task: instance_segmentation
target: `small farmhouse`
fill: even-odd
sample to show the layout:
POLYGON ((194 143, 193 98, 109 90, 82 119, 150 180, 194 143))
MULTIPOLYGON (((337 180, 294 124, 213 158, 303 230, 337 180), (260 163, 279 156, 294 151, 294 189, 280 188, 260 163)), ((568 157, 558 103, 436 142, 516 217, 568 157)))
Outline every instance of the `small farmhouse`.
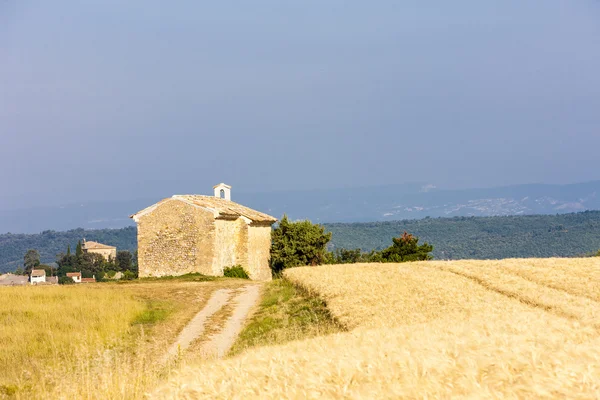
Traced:
POLYGON ((82 251, 88 253, 94 253, 102 255, 107 261, 109 258, 116 259, 116 251, 117 251, 116 247, 107 245, 92 241, 87 241, 83 238, 82 247, 82 251))
POLYGON ((189 273, 201 273, 207 275, 222 276, 224 267, 240 265, 246 269, 251 279, 260 280, 271 280, 271 273, 269 263, 271 240, 271 225, 276 222, 276 218, 231 201, 231 187, 224 184, 214 186, 214 196, 194 195, 175 195, 159 202, 131 216, 138 225, 138 261, 140 277, 178 275, 189 273))
POLYGON ((69 272, 71 273, 66 273, 66 276, 70 278, 76 283, 81 283, 82 276, 81 272, 69 272))
POLYGON ((92 283, 96 282, 95 275, 91 278, 83 278, 81 272, 70 272, 66 274, 66 278, 70 278, 76 283, 92 283))
POLYGON ((30 282, 33 286, 34 285, 42 283, 46 283, 46 271, 43 269, 32 269, 30 275, 30 282))

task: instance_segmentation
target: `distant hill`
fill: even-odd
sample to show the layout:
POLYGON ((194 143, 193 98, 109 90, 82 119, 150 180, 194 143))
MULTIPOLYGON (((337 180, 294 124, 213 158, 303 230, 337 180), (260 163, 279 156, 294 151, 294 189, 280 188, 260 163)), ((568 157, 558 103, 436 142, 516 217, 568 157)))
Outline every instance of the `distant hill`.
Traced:
MULTIPOLYGON (((265 193, 238 193, 233 187, 232 200, 280 218, 285 212, 292 219, 308 219, 319 223, 387 221, 433 217, 523 215, 569 213, 600 209, 600 181, 563 185, 528 184, 495 188, 452 190, 440 190, 426 183, 304 191, 289 191, 265 193)), ((0 232, 38 233, 44 230, 51 229, 60 231, 78 227, 90 229, 118 228, 135 225, 128 216, 156 202, 162 198, 155 198, 121 201, 68 204, 58 207, 50 207, 0 211, 0 232)))
MULTIPOLYGON (((422 242, 426 241, 434 245, 434 256, 438 259, 494 259, 514 257, 546 257, 557 256, 566 257, 582 255, 600 250, 600 211, 585 211, 587 212, 556 215, 432 218, 384 222, 324 224, 327 230, 333 233, 330 248, 360 248, 366 251, 385 248, 391 244, 391 238, 406 231, 418 236, 422 242)), ((69 243, 73 250, 78 240, 84 238, 115 246, 120 250, 135 250, 137 245, 136 227, 127 227, 122 229, 89 230, 77 229, 64 232, 45 231, 40 234, 0 234, 0 272, 15 270, 23 261, 23 256, 28 249, 33 248, 40 252, 43 262, 55 261, 55 255, 65 250, 69 243)))
POLYGON ((135 227, 127 227, 120 229, 88 230, 81 229, 75 229, 63 232, 45 231, 39 234, 4 234, 0 235, 0 272, 14 271, 18 267, 23 265, 23 258, 27 249, 35 249, 39 251, 42 263, 50 263, 56 261, 56 255, 62 252, 66 252, 68 244, 74 252, 77 242, 83 238, 109 245, 116 246, 118 250, 125 250, 134 251, 137 247, 137 235, 135 227))
POLYGON ((428 242, 434 245, 433 255, 437 259, 496 259, 516 257, 568 257, 582 255, 600 250, 600 211, 588 211, 579 213, 555 215, 433 218, 387 222, 326 224, 327 230, 333 232, 330 248, 360 248, 366 251, 388 247, 391 243, 391 239, 406 231, 420 237, 420 242, 428 242))

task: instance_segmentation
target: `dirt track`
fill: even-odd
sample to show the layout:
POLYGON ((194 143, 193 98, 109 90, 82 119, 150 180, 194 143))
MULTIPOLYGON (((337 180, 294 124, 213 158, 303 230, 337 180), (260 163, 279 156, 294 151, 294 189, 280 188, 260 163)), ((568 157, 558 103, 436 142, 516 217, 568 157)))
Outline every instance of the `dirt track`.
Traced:
POLYGON ((227 305, 232 304, 234 308, 232 315, 228 317, 223 327, 215 334, 210 336, 206 342, 202 344, 201 351, 202 358, 220 358, 224 356, 234 343, 250 311, 257 301, 260 295, 259 284, 250 284, 243 287, 242 291, 232 298, 233 290, 229 289, 221 289, 214 292, 203 309, 186 325, 170 348, 164 358, 165 362, 175 357, 187 349, 193 341, 201 337, 205 330, 207 321, 216 313, 227 305))

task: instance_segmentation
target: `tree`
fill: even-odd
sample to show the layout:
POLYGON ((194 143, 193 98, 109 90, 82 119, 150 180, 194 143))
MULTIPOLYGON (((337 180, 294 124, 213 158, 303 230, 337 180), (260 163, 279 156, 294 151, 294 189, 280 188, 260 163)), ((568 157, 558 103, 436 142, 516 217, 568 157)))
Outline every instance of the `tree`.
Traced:
POLYGON ((25 273, 28 274, 30 273, 32 269, 36 268, 40 263, 40 255, 38 251, 34 249, 29 249, 26 253, 24 257, 24 263, 25 273))
POLYGON ((60 276, 58 280, 58 283, 61 285, 68 285, 75 284, 75 283, 72 278, 64 276, 60 276))
POLYGON ((38 267, 37 265, 37 269, 41 269, 45 270, 47 276, 52 276, 56 275, 56 269, 51 266, 52 265, 40 264, 38 267))
POLYGON ((124 250, 122 251, 118 251, 116 257, 116 267, 118 271, 123 271, 131 270, 132 268, 132 263, 133 257, 131 253, 128 251, 124 250))
POLYGON ((79 260, 79 268, 82 273, 82 277, 91 277, 99 272, 104 270, 106 262, 105 258, 100 253, 83 253, 79 260))
POLYGON ((309 220, 293 222, 288 221, 287 215, 284 215, 278 225, 274 230, 272 236, 271 256, 270 265, 274 274, 277 274, 287 268, 306 265, 321 265, 326 259, 326 246, 331 238, 331 233, 325 233, 323 225, 313 224, 309 220))
POLYGON ((330 263, 335 264, 357 263, 359 262, 368 261, 365 254, 359 249, 355 249, 351 250, 342 248, 341 249, 337 249, 331 254, 329 259, 330 263))
POLYGON ((419 238, 405 232, 402 236, 392 239, 393 245, 381 251, 381 258, 383 262, 401 262, 425 260, 429 260, 433 258, 429 253, 433 251, 433 247, 427 243, 420 246, 418 244, 419 238))
POLYGON ((77 258, 80 258, 82 256, 83 252, 82 247, 81 240, 79 240, 76 249, 76 254, 75 254, 77 258))
POLYGON ((138 259, 138 251, 137 248, 133 254, 132 265, 131 270, 133 274, 134 272, 135 277, 137 278, 139 274, 138 259))

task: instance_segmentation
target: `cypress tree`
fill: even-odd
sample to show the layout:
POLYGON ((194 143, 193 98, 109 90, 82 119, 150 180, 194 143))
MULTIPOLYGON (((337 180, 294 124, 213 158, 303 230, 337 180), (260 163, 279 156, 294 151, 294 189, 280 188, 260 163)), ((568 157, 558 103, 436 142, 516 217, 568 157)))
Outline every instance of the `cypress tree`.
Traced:
POLYGON ((79 258, 81 257, 83 253, 82 248, 81 240, 79 240, 76 249, 76 257, 79 258))

